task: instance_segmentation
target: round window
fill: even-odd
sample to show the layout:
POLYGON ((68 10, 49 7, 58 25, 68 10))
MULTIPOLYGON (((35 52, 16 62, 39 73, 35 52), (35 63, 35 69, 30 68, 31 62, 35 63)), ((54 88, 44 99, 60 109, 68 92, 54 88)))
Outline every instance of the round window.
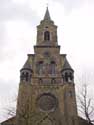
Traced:
POLYGON ((38 107, 43 111, 54 111, 56 108, 57 104, 57 100, 55 96, 49 93, 45 93, 43 94, 38 98, 38 102, 36 103, 38 103, 38 107))

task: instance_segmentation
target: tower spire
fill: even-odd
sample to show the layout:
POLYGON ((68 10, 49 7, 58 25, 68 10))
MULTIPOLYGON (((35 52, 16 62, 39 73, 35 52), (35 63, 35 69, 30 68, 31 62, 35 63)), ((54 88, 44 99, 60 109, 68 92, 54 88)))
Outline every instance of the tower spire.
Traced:
POLYGON ((44 20, 51 20, 50 13, 49 12, 48 5, 46 11, 44 18, 44 20))

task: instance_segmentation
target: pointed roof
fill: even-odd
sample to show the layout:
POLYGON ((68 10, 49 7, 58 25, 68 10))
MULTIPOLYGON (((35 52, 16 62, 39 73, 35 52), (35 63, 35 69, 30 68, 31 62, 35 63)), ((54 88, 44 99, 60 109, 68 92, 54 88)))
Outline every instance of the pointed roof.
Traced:
POLYGON ((34 60, 34 55, 32 54, 28 54, 28 58, 23 66, 20 71, 25 70, 29 70, 33 72, 32 61, 33 58, 34 60))
POLYGON ((31 65, 30 65, 29 61, 26 61, 26 62, 23 67, 23 69, 31 69, 31 65))
POLYGON ((32 67, 29 61, 27 59, 26 63, 25 63, 20 71, 25 70, 23 69, 32 70, 32 67))
POLYGON ((44 18, 44 20, 51 20, 51 19, 48 7, 47 6, 46 12, 44 18))
POLYGON ((67 59, 65 57, 65 61, 63 66, 63 70, 69 69, 73 70, 67 59))

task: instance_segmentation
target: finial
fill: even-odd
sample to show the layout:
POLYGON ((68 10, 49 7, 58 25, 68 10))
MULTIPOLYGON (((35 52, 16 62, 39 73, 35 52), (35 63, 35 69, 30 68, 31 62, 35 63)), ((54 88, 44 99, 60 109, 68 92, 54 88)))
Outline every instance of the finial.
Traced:
POLYGON ((46 2, 46 8, 48 8, 49 4, 49 0, 44 1, 46 2))
POLYGON ((49 5, 49 4, 47 2, 46 7, 47 9, 49 5))

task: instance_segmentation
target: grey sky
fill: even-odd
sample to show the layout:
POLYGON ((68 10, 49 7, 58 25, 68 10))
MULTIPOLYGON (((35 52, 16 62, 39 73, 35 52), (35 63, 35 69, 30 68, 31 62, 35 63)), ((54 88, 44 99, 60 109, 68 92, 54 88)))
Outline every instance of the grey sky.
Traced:
MULTIPOLYGON (((7 31, 6 27, 7 23, 12 20, 16 21, 17 20, 23 20, 28 22, 28 25, 30 22, 33 28, 34 24, 36 24, 37 21, 39 17, 38 16, 36 12, 31 9, 28 5, 29 4, 19 4, 15 3, 11 0, 2 0, 4 1, 0 1, 0 53, 1 61, 5 59, 6 58, 8 57, 5 56, 6 52, 5 54, 5 49, 3 49, 7 46, 8 42, 8 40, 7 36, 8 38, 6 31, 7 33, 6 29, 7 31)), ((12 53, 13 55, 13 52, 12 53)), ((11 56, 10 57, 11 59, 11 56)))
POLYGON ((16 20, 20 19, 24 20, 23 19, 25 20, 35 22, 33 21, 31 20, 34 19, 35 19, 36 22, 37 18, 36 12, 33 11, 28 5, 29 4, 19 4, 15 3, 11 0, 2 0, 4 1, 0 1, 0 21, 7 21, 12 19, 16 20))
MULTIPOLYGON (((84 3, 88 1, 86 0, 55 0, 57 2, 61 2, 59 3, 63 4, 65 10, 65 14, 68 13, 69 13, 73 10, 71 9, 76 9, 81 7, 79 6, 83 6, 84 3)), ((54 1, 54 0, 53 0, 53 1, 54 1)))

